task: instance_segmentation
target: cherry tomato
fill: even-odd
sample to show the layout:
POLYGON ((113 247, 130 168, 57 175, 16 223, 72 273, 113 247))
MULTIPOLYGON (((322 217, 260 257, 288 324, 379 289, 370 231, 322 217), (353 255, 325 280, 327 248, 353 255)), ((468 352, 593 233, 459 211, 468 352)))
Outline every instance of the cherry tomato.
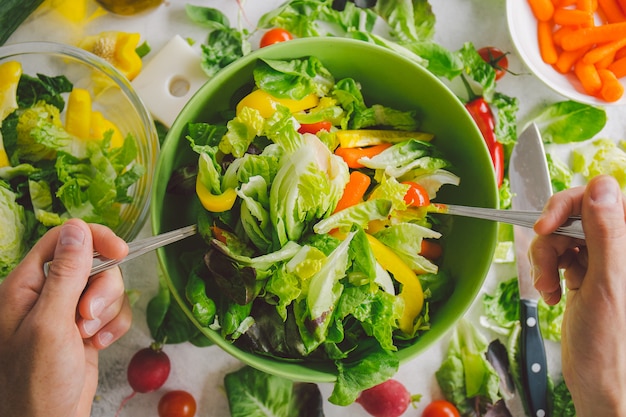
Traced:
POLYGON ((330 131, 331 127, 332 127, 332 123, 328 121, 321 121, 316 123, 306 124, 301 124, 298 130, 299 133, 308 133, 315 134, 322 130, 330 131))
POLYGON ((424 410, 421 417, 460 417, 460 414, 455 406, 451 403, 447 401, 443 400, 435 400, 428 405, 424 410))
POLYGON ((293 35, 285 29, 279 28, 273 28, 266 32, 263 36, 260 42, 260 46, 261 48, 277 43, 287 41, 293 39, 293 35))
POLYGON ((416 207, 425 206, 430 204, 428 193, 424 187, 414 182, 403 182, 403 184, 411 185, 404 197, 404 200, 407 205, 416 207))
POLYGON ((193 417, 196 413, 196 402, 193 396, 188 392, 181 390, 177 390, 173 391, 169 391, 162 396, 158 404, 158 417, 193 417))
POLYGON ((497 48, 489 46, 478 49, 477 53, 478 52, 482 59, 493 67, 496 73, 496 80, 501 79, 508 71, 508 67, 509 65, 507 55, 508 54, 497 48))

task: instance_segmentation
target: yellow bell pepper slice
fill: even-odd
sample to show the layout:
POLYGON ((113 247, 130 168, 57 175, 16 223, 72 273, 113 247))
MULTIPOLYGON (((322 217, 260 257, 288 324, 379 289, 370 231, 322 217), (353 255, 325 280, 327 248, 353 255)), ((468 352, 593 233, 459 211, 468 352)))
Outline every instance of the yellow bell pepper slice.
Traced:
MULTIPOLYGON (((0 65, 0 126, 2 125, 2 121, 10 114, 18 108, 17 97, 17 89, 20 78, 22 74, 22 67, 20 63, 16 61, 8 61, 0 65)), ((9 159, 3 144, 3 139, 0 132, 0 167, 10 166, 9 159)))
POLYGON ((9 61, 0 65, 0 124, 11 113, 18 108, 17 97, 17 87, 22 74, 22 67, 20 63, 16 61, 9 61))
POLYGON ((402 284, 402 289, 398 296, 404 301, 404 309, 401 317, 399 321, 399 327, 405 334, 412 335, 414 330, 414 322, 422 310, 424 303, 424 296, 421 284, 417 276, 401 258, 387 246, 371 235, 366 234, 376 260, 382 267, 393 275, 394 279, 402 284))
POLYGON ((93 53, 107 61, 120 71, 127 79, 132 80, 138 75, 142 67, 142 61, 136 50, 140 41, 140 34, 115 31, 106 31, 97 35, 89 36, 83 39, 78 45, 81 48, 93 53))
POLYGON ((90 135, 92 139, 101 140, 103 139, 106 132, 112 131, 111 144, 111 148, 115 148, 123 146, 124 138, 117 127, 110 121, 103 116, 101 112, 97 111, 92 111, 91 116, 90 135))
POLYGON ((422 132, 409 131, 389 130, 362 129, 356 130, 341 130, 337 131, 336 136, 339 141, 341 147, 346 148, 350 148, 363 147, 377 145, 384 143, 398 143, 410 139, 414 139, 424 141, 430 141, 434 136, 433 134, 422 132))
POLYGON ((300 100, 277 98, 262 90, 258 89, 245 96, 237 105, 236 110, 237 115, 239 115, 242 108, 249 107, 258 110, 263 118, 269 118, 275 113, 276 109, 279 104, 288 108, 293 113, 306 110, 317 106, 319 102, 319 98, 316 94, 311 94, 300 100))
POLYGON ((90 137, 91 118, 92 110, 92 102, 90 93, 87 90, 79 88, 74 88, 70 93, 68 97, 65 124, 67 132, 79 138, 86 139, 90 137))
POLYGON ((231 209, 237 197, 236 189, 230 188, 228 189, 220 195, 215 195, 200 181, 198 176, 196 180, 196 192, 202 205, 207 211, 214 212, 223 212, 231 209))

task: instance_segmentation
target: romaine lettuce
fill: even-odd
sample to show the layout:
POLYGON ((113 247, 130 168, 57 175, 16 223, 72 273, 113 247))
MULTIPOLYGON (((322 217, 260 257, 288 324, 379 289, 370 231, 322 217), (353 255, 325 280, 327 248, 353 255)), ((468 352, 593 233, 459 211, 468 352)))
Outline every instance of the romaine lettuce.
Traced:
POLYGON ((0 281, 20 262, 25 253, 29 248, 27 238, 28 234, 27 229, 26 215, 23 207, 16 202, 16 196, 3 181, 0 181, 0 216, 2 220, 2 225, 0 228, 0 281))

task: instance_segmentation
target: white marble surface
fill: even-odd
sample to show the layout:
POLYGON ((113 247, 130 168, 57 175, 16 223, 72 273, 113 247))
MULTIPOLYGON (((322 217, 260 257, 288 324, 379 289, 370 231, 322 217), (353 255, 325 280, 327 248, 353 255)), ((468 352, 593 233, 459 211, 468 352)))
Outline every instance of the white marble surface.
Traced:
MULTIPOLYGON (((539 106, 563 99, 543 86, 519 61, 507 32, 504 0, 429 0, 437 17, 436 40, 450 49, 457 49, 468 40, 478 47, 492 45, 510 52, 511 70, 521 75, 516 76, 508 75, 499 83, 498 91, 520 98, 520 125, 539 106)), ((121 416, 145 417, 157 415, 157 404, 160 397, 166 390, 183 389, 192 393, 198 401, 198 416, 216 417, 229 415, 223 383, 224 375, 239 368, 241 364, 216 347, 199 348, 186 343, 178 345, 167 345, 165 349, 172 361, 171 375, 165 385, 157 392, 137 395, 123 409, 121 416)), ((140 299, 134 307, 133 328, 121 340, 101 354, 99 391, 92 413, 92 417, 106 417, 113 416, 122 399, 131 392, 126 380, 126 366, 132 355, 151 342, 145 319, 146 304, 156 292, 158 285, 156 255, 149 254, 125 265, 123 271, 127 288, 140 291, 140 299)), ((206 35, 205 29, 196 26, 187 19, 184 10, 185 1, 169 0, 156 11, 134 18, 121 18, 110 15, 98 18, 85 27, 64 24, 63 29, 54 26, 62 23, 52 15, 45 15, 26 22, 8 42, 51 39, 73 43, 84 33, 90 34, 112 29, 140 32, 156 53, 175 34, 202 42, 206 35)), ((448 343, 448 335, 421 355, 402 367, 396 376, 412 393, 424 395, 422 401, 414 408, 409 408, 404 416, 419 416, 423 408, 431 399, 440 397, 434 375, 440 364, 448 343)), ((253 29, 247 22, 256 22, 262 13, 280 4, 281 0, 248 0, 244 2, 247 19, 240 22, 253 29)), ((613 107, 608 109, 609 123, 602 134, 613 139, 623 139, 625 120, 623 109, 613 107)), ((189 3, 218 8, 226 13, 233 23, 238 22, 238 8, 236 0, 203 0, 189 3)), ((498 281, 515 276, 515 270, 509 265, 493 265, 482 291, 490 291, 498 281)), ((325 412, 328 417, 369 415, 359 406, 338 407, 325 403, 325 412)), ((551 373, 558 374, 560 363, 558 346, 548 343, 551 373)), ((476 322, 480 311, 478 302, 468 311, 468 317, 476 322)), ((326 399, 333 387, 322 384, 322 393, 326 399)), ((149 220, 140 236, 151 235, 149 220)), ((516 409, 515 416, 524 415, 516 409)))

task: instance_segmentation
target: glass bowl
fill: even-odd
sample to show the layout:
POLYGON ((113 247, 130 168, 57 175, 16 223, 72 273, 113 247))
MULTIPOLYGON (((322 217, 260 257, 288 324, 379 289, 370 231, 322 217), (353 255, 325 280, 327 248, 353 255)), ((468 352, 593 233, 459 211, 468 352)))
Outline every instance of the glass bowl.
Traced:
POLYGON ((22 74, 34 77, 38 74, 49 76, 64 75, 73 83, 73 87, 88 90, 91 96, 93 111, 98 111, 117 127, 122 136, 132 135, 136 141, 137 153, 136 162, 144 168, 144 172, 128 191, 132 201, 120 204, 119 223, 111 228, 126 241, 132 241, 138 234, 147 220, 154 169, 159 149, 159 143, 155 125, 147 109, 126 78, 111 65, 95 55, 82 49, 65 44, 50 42, 25 42, 0 46, 0 64, 11 61, 21 62, 22 74))

